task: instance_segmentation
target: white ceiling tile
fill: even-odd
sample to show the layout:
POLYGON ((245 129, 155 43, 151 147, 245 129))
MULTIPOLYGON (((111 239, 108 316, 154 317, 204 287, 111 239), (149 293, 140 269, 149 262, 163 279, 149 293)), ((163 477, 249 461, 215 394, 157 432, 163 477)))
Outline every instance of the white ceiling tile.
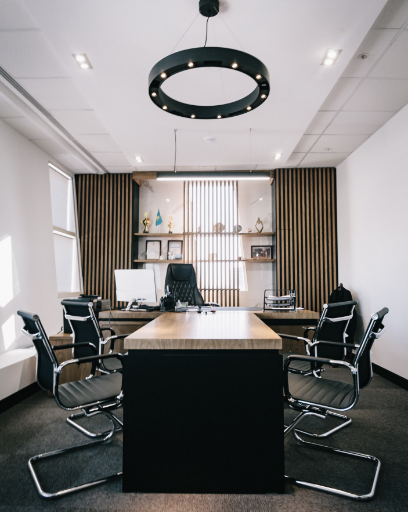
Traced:
POLYGON ((364 77, 375 62, 390 43, 393 38, 398 31, 390 29, 371 29, 368 33, 363 42, 347 66, 342 75, 342 77, 364 77), (363 54, 367 56, 364 60, 359 57, 363 54))
POLYGON ((38 25, 32 16, 28 11, 21 0, 0 0, 0 10, 1 14, 0 19, 0 30, 27 29, 37 29, 38 25))
POLYGON ((70 132, 75 135, 82 134, 108 134, 107 130, 100 121, 94 111, 90 110, 50 110, 51 114, 70 132))
POLYGON ((404 106, 408 101, 408 81, 395 79, 391 80, 370 78, 365 80, 347 104, 345 105, 344 110, 359 111, 390 111, 395 112, 404 106))
POLYGON ((349 156, 349 153, 309 153, 302 162, 300 167, 334 167, 338 165, 349 156))
POLYGON ((319 136, 320 135, 303 135, 296 146, 293 152, 306 152, 310 150, 310 149, 317 140, 319 136))
POLYGON ((16 79, 24 77, 52 77, 67 76, 66 72, 55 52, 43 33, 38 31, 23 31, 1 32, 0 30, 1 66, 16 79))
POLYGON ((92 134, 88 135, 82 134, 76 136, 77 141, 85 147, 88 151, 93 152, 120 152, 120 149, 113 139, 111 135, 107 134, 92 134))
POLYGON ((41 139, 31 139, 32 142, 36 145, 42 149, 48 154, 52 156, 57 156, 61 154, 68 154, 66 150, 57 142, 51 139, 43 138, 41 139))
MULTIPOLYGON (((69 154, 59 154, 57 158, 59 162, 65 166, 70 170, 76 172, 84 169, 84 164, 78 159, 74 156, 69 154)), ((89 173, 89 169, 87 172, 89 173)))
POLYGON ((49 110, 55 109, 66 110, 71 110, 90 109, 88 102, 84 99, 75 86, 71 78, 38 78, 24 79, 17 80, 24 89, 25 89, 45 108, 49 110))
POLYGON ((353 151, 363 143, 367 139, 369 135, 322 135, 318 141, 312 149, 311 152, 316 153, 322 152, 345 153, 349 153, 353 151), (326 150, 330 147, 330 151, 326 150))
POLYGON ((21 111, 19 110, 11 103, 5 98, 1 96, 0 97, 0 118, 3 117, 21 117, 22 115, 21 111))
POLYGON ((12 117, 10 118, 3 118, 3 121, 7 123, 17 131, 24 136, 29 139, 35 139, 44 138, 44 134, 40 128, 31 120, 23 117, 12 117))
POLYGON ((300 164, 300 163, 306 154, 307 153, 292 153, 287 160, 284 165, 284 167, 295 167, 300 164))
POLYGON ((337 111, 318 111, 312 121, 309 125, 304 134, 319 134, 323 133, 325 129, 335 115, 337 111))
POLYGON ((359 78, 340 78, 336 83, 331 91, 321 106, 319 110, 339 110, 342 106, 347 100, 362 80, 359 78))
POLYGON ((334 120, 326 130, 324 134, 372 134, 390 119, 393 114, 392 112, 340 112, 334 120))
POLYGON ((106 166, 106 169, 111 173, 131 173, 137 170, 133 167, 129 166, 106 166))
POLYGON ((404 24, 408 17, 408 0, 388 0, 383 9, 379 15, 373 26, 375 28, 401 28, 403 24, 404 24))
POLYGON ((130 163, 125 156, 121 153, 112 153, 92 152, 93 156, 103 165, 110 166, 131 167, 130 163))
POLYGON ((404 30, 375 67, 369 76, 372 77, 399 78, 408 79, 408 31, 404 30))

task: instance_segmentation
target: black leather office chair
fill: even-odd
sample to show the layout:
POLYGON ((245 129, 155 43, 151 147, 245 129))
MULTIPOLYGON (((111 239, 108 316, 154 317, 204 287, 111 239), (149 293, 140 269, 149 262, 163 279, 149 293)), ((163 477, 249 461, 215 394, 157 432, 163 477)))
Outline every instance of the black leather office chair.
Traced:
POLYGON ((215 303, 205 303, 201 294, 197 286, 196 276, 194 268, 192 264, 169 264, 167 270, 165 282, 165 292, 168 288, 173 294, 175 293, 178 300, 182 302, 188 302, 189 305, 202 306, 206 305, 213 306, 219 306, 215 303))
MULTIPOLYGON (((368 500, 374 496, 381 464, 378 458, 373 456, 340 449, 305 441, 300 436, 303 432, 295 428, 304 417, 313 416, 324 419, 328 416, 329 411, 347 411, 353 408, 358 402, 360 390, 368 386, 372 378, 371 350, 374 341, 382 335, 385 329, 383 323, 384 317, 389 312, 388 308, 384 308, 378 312, 372 315, 369 323, 360 345, 347 344, 352 346, 356 351, 352 364, 341 360, 313 356, 291 355, 286 359, 284 366, 284 386, 285 396, 290 408, 300 412, 289 426, 285 426, 285 436, 293 430, 296 439, 301 445, 334 453, 371 461, 375 463, 375 475, 370 492, 363 494, 356 494, 341 490, 287 477, 293 483, 334 494, 359 500, 368 500), (291 364, 296 360, 311 363, 325 364, 336 367, 344 367, 350 369, 353 379, 353 384, 316 377, 312 375, 304 375, 290 371, 291 364)), ((343 343, 339 343, 320 341, 321 345, 333 346, 335 344, 343 351, 343 343)))
MULTIPOLYGON (((104 483, 116 478, 123 473, 118 473, 74 487, 51 493, 46 492, 42 487, 34 467, 36 461, 56 456, 99 444, 109 442, 118 426, 123 428, 123 423, 113 414, 114 410, 122 406, 123 397, 122 386, 122 374, 118 372, 68 383, 64 384, 59 384, 60 375, 64 367, 71 364, 91 363, 102 360, 121 359, 122 354, 110 354, 100 355, 95 345, 88 342, 60 345, 52 348, 38 315, 17 311, 18 315, 23 319, 24 325, 21 331, 31 339, 37 351, 36 381, 42 389, 52 392, 58 406, 66 411, 82 410, 82 414, 89 418, 103 413, 111 424, 111 430, 95 435, 97 439, 85 444, 34 456, 29 459, 28 466, 38 492, 44 498, 55 498, 104 483), (67 348, 86 349, 89 355, 64 362, 58 366, 54 351, 67 348)), ((86 434, 85 430, 78 428, 81 432, 86 434)))
MULTIPOLYGON (((116 335, 114 330, 109 328, 103 329, 111 332, 111 336, 104 339, 97 319, 95 315, 92 302, 83 302, 66 299, 61 302, 65 316, 72 330, 72 335, 74 342, 73 357, 86 357, 90 355, 89 348, 79 346, 78 343, 89 342, 95 345, 98 349, 98 354, 103 354, 105 345, 110 344, 109 353, 114 353, 114 348, 115 340, 125 338, 129 334, 116 335)), ((113 372, 122 370, 121 362, 117 359, 112 359, 107 361, 101 360, 100 364, 96 364, 94 369, 103 372, 113 372)))
MULTIPOLYGON (((332 304, 324 304, 321 315, 316 327, 308 327, 304 333, 304 337, 299 337, 278 333, 283 338, 300 340, 304 342, 307 355, 311 354, 317 357, 344 360, 347 354, 347 336, 346 332, 354 311, 357 301, 349 301, 345 302, 332 304), (309 330, 314 332, 312 340, 307 337, 309 330)), ((289 369, 290 372, 304 375, 313 375, 317 378, 319 378, 324 369, 322 364, 303 360, 292 360, 289 369)), ((327 414, 341 421, 341 424, 326 432, 320 434, 316 434, 305 431, 302 433, 319 438, 325 438, 344 428, 352 423, 352 419, 347 416, 334 411, 328 411, 327 414)), ((283 353, 284 364, 286 359, 292 353, 283 353)))

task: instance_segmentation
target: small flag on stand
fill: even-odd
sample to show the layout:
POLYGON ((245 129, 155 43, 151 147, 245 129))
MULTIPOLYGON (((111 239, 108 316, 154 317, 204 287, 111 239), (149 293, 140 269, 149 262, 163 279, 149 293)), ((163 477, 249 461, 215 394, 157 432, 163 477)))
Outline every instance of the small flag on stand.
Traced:
POLYGON ((160 225, 163 222, 160 214, 160 213, 159 209, 156 217, 156 226, 160 225))

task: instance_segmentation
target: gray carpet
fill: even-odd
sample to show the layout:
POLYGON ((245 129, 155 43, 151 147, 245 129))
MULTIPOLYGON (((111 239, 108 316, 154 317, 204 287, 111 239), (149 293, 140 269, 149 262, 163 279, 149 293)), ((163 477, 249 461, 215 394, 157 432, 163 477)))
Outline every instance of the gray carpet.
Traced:
MULTIPOLYGON (((293 486, 286 485, 286 495, 208 495, 122 494, 121 480, 53 501, 45 501, 38 496, 27 467, 27 459, 33 455, 85 442, 86 438, 68 426, 64 421, 68 414, 57 407, 54 400, 39 392, 0 416, 0 511, 14 511, 60 510, 67 512, 76 510, 103 511, 177 512, 318 511, 375 511, 388 512, 408 510, 408 392, 375 375, 369 387, 361 392, 361 397, 355 409, 348 414, 354 419, 352 425, 327 440, 327 444, 377 456, 383 462, 375 498, 371 502, 361 503, 293 486)), ((373 472, 371 464, 300 447, 291 433, 285 440, 286 474, 344 488, 354 492, 366 492, 369 488, 373 472)), ((111 472, 121 471, 122 436, 118 433, 111 443, 50 461, 43 461, 38 466, 44 486, 51 491, 66 486, 79 484, 111 472)), ((301 427, 327 430, 332 425, 337 425, 335 420, 306 419, 301 427)), ((338 377, 340 370, 325 371, 325 378, 338 377)), ((86 421, 88 425, 104 427, 98 418, 86 421)), ((293 411, 285 410, 286 421, 293 417, 293 411)))

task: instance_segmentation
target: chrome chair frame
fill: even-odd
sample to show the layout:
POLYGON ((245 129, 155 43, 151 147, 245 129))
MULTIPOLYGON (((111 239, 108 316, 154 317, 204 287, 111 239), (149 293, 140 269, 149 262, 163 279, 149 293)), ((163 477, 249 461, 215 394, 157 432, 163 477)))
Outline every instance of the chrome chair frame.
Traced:
MULTIPOLYGON (((304 332, 304 337, 297 336, 278 333, 281 338, 304 341, 307 355, 311 355, 311 350, 314 350, 314 356, 318 357, 317 350, 319 344, 339 346, 343 348, 343 359, 347 354, 347 348, 358 348, 358 345, 350 344, 346 343, 347 336, 346 332, 350 321, 352 318, 357 301, 349 301, 352 306, 350 315, 334 318, 327 317, 330 308, 341 307, 347 303, 338 303, 330 305, 324 303, 322 313, 316 326, 307 327, 304 332), (318 339, 320 333, 325 323, 334 323, 346 321, 344 328, 342 343, 327 341, 318 339), (307 335, 310 331, 314 332, 312 340, 308 339, 307 335)), ((333 411, 327 411, 327 415, 343 422, 340 425, 321 434, 318 434, 306 431, 297 431, 315 438, 326 438, 332 435, 338 431, 352 424, 352 419, 345 415, 340 414, 333 411)), ((289 369, 290 372, 305 375, 313 375, 317 378, 321 378, 321 374, 325 369, 321 366, 314 365, 312 361, 310 370, 304 371, 294 368, 289 369)))
MULTIPOLYGON (((284 391, 290 408, 300 411, 289 426, 284 427, 284 436, 288 435, 292 430, 298 443, 306 447, 366 460, 373 462, 375 466, 375 475, 369 492, 364 494, 357 494, 297 479, 289 476, 284 476, 290 483, 361 501, 366 501, 372 499, 375 493, 381 466, 380 460, 374 456, 327 446, 302 440, 299 433, 310 434, 295 428, 301 420, 308 416, 312 416, 324 419, 334 410, 343 412, 352 409, 358 401, 360 393, 360 385, 359 364, 369 342, 379 338, 385 332, 385 327, 381 324, 378 331, 374 332, 377 321, 388 313, 389 309, 385 308, 377 313, 372 315, 369 324, 361 342, 357 349, 353 364, 340 360, 335 360, 310 356, 293 355, 286 359, 284 365, 284 391), (306 360, 333 366, 341 366, 349 369, 353 378, 354 395, 351 404, 343 408, 329 407, 320 403, 294 398, 291 394, 289 388, 289 365, 292 360, 306 360)), ((370 372, 369 377, 363 387, 368 386, 372 378, 372 368, 371 360, 369 366, 370 372)))
MULTIPOLYGON (((91 356, 82 358, 78 358, 69 360, 57 365, 56 359, 47 337, 38 316, 34 315, 33 320, 38 330, 37 333, 32 334, 23 327, 21 331, 33 341, 42 341, 50 359, 53 365, 53 392, 56 403, 60 408, 68 411, 72 411, 81 409, 83 415, 89 418, 101 414, 107 417, 111 424, 111 430, 92 436, 98 439, 88 443, 33 456, 28 460, 28 467, 38 492, 40 496, 46 499, 56 498, 102 484, 122 476, 122 472, 115 473, 106 477, 70 488, 51 493, 44 490, 35 469, 35 463, 40 460, 57 456, 101 444, 109 443, 117 428, 116 423, 123 427, 122 423, 110 410, 122 407, 123 401, 123 387, 119 395, 85 404, 79 405, 75 407, 68 407, 61 403, 59 395, 59 378, 64 367, 71 364, 93 363, 101 358, 106 359, 114 357, 118 358, 123 361, 123 355, 117 353, 91 356)), ((44 388, 38 378, 39 364, 39 357, 37 357, 36 368, 37 382, 41 389, 48 391, 48 389, 44 388)), ((72 344, 55 347, 59 349, 70 348, 72 344)), ((87 431, 81 428, 76 428, 84 434, 88 435, 87 431)), ((84 345, 91 345, 96 351, 96 347, 92 344, 84 343, 84 345)))

